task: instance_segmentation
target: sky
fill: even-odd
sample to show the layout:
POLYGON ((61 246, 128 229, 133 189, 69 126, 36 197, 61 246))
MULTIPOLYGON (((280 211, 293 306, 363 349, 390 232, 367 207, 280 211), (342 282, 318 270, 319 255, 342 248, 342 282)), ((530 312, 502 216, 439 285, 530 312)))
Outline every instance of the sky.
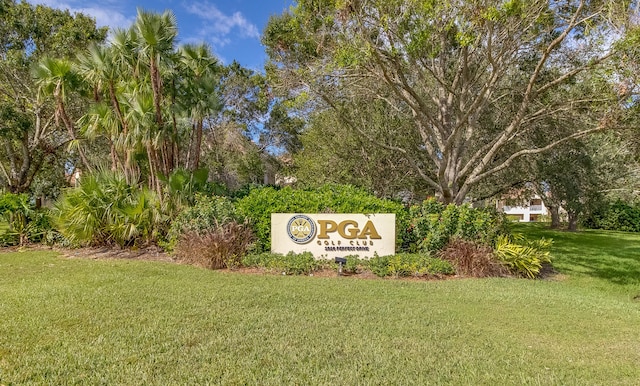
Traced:
POLYGON ((223 63, 228 64, 235 60, 245 67, 262 72, 266 57, 264 48, 260 42, 260 36, 270 16, 283 13, 293 4, 293 0, 198 0, 194 1, 180 0, 53 0, 27 0, 32 4, 42 4, 53 8, 68 9, 72 12, 81 12, 95 18, 98 26, 107 26, 115 28, 128 28, 134 21, 138 7, 148 11, 162 12, 169 9, 176 15, 178 27, 178 44, 207 42, 216 55, 223 63))

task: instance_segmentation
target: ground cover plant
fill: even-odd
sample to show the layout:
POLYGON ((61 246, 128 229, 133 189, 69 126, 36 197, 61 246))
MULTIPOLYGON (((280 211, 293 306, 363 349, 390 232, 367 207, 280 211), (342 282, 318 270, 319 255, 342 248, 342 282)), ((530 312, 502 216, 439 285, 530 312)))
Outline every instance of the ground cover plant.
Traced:
POLYGON ((0 253, 0 384, 261 384, 270 385, 293 384, 636 384, 640 374, 640 302, 633 297, 640 294, 640 235, 599 231, 571 233, 521 226, 516 230, 556 240, 552 249, 559 275, 553 280, 528 280, 505 278, 423 281, 381 280, 353 280, 337 277, 247 275, 151 261, 72 259, 41 251, 0 253))
MULTIPOLYGON (((351 275, 369 272, 379 277, 441 277, 454 274, 455 270, 449 262, 423 254, 413 253, 400 253, 390 256, 375 256, 369 259, 361 258, 356 255, 346 256, 346 263, 343 267, 343 273, 351 275)), ((285 255, 276 253, 263 252, 250 254, 243 258, 242 263, 244 267, 265 269, 269 272, 291 275, 308 275, 318 271, 325 271, 329 270, 338 271, 339 267, 333 260, 316 259, 310 252, 297 253, 291 252, 285 255)))

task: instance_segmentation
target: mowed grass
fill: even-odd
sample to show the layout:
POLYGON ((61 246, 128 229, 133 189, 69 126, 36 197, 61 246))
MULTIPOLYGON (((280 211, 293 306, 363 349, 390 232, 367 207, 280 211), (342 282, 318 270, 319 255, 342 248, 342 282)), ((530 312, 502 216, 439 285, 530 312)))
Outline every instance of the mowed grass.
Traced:
POLYGON ((640 375, 640 303, 631 297, 640 265, 639 236, 613 233, 577 234, 551 233, 541 228, 522 228, 529 233, 559 236, 554 248, 557 266, 567 277, 553 280, 495 279, 474 280, 414 281, 251 275, 209 271, 193 267, 146 261, 67 259, 50 252, 32 251, 0 254, 0 384, 222 384, 299 385, 412 384, 637 384, 640 375), (628 271, 608 275, 611 258, 628 262, 628 271), (613 250, 599 250, 598 245, 610 243, 613 250))
POLYGON ((631 299, 636 296, 640 297, 640 235, 628 232, 620 232, 596 230, 582 230, 578 232, 557 231, 549 229, 545 224, 518 224, 515 228, 515 232, 520 232, 531 238, 551 238, 555 241, 552 249, 553 255, 553 264, 556 270, 566 275, 572 285, 625 295, 631 299))

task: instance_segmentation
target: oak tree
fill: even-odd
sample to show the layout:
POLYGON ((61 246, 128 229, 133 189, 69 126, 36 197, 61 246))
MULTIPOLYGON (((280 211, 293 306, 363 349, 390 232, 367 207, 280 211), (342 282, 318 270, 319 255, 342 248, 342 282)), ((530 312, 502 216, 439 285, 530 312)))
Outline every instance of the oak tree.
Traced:
POLYGON ((271 62, 268 69, 280 90, 294 97, 303 95, 313 102, 313 109, 333 110, 343 126, 381 147, 401 155, 420 178, 446 202, 462 203, 476 185, 509 168, 519 159, 544 152, 569 140, 616 126, 625 109, 619 100, 626 98, 615 90, 612 61, 616 48, 615 41, 625 35, 624 27, 633 22, 632 1, 546 0, 300 0, 292 10, 270 20, 263 37, 271 62), (585 126, 555 127, 539 123, 553 119, 561 125, 587 113, 590 118, 585 126), (385 103, 388 111, 386 123, 371 121, 372 111, 378 102, 385 103), (584 92, 565 99, 564 88, 589 80, 584 92), (388 133, 380 138, 381 129, 388 133))

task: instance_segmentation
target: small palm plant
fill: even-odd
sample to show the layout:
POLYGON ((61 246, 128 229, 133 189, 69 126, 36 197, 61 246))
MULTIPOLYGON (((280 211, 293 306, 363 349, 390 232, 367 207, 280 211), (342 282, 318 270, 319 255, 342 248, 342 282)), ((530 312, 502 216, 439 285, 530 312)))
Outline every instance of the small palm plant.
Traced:
POLYGON ((109 171, 101 171, 83 178, 77 188, 67 191, 55 205, 55 220, 59 230, 71 243, 85 245, 105 245, 116 244, 122 247, 142 243, 148 243, 154 240, 157 235, 157 230, 164 222, 159 210, 157 197, 152 191, 127 184, 125 178, 120 174, 109 171))

